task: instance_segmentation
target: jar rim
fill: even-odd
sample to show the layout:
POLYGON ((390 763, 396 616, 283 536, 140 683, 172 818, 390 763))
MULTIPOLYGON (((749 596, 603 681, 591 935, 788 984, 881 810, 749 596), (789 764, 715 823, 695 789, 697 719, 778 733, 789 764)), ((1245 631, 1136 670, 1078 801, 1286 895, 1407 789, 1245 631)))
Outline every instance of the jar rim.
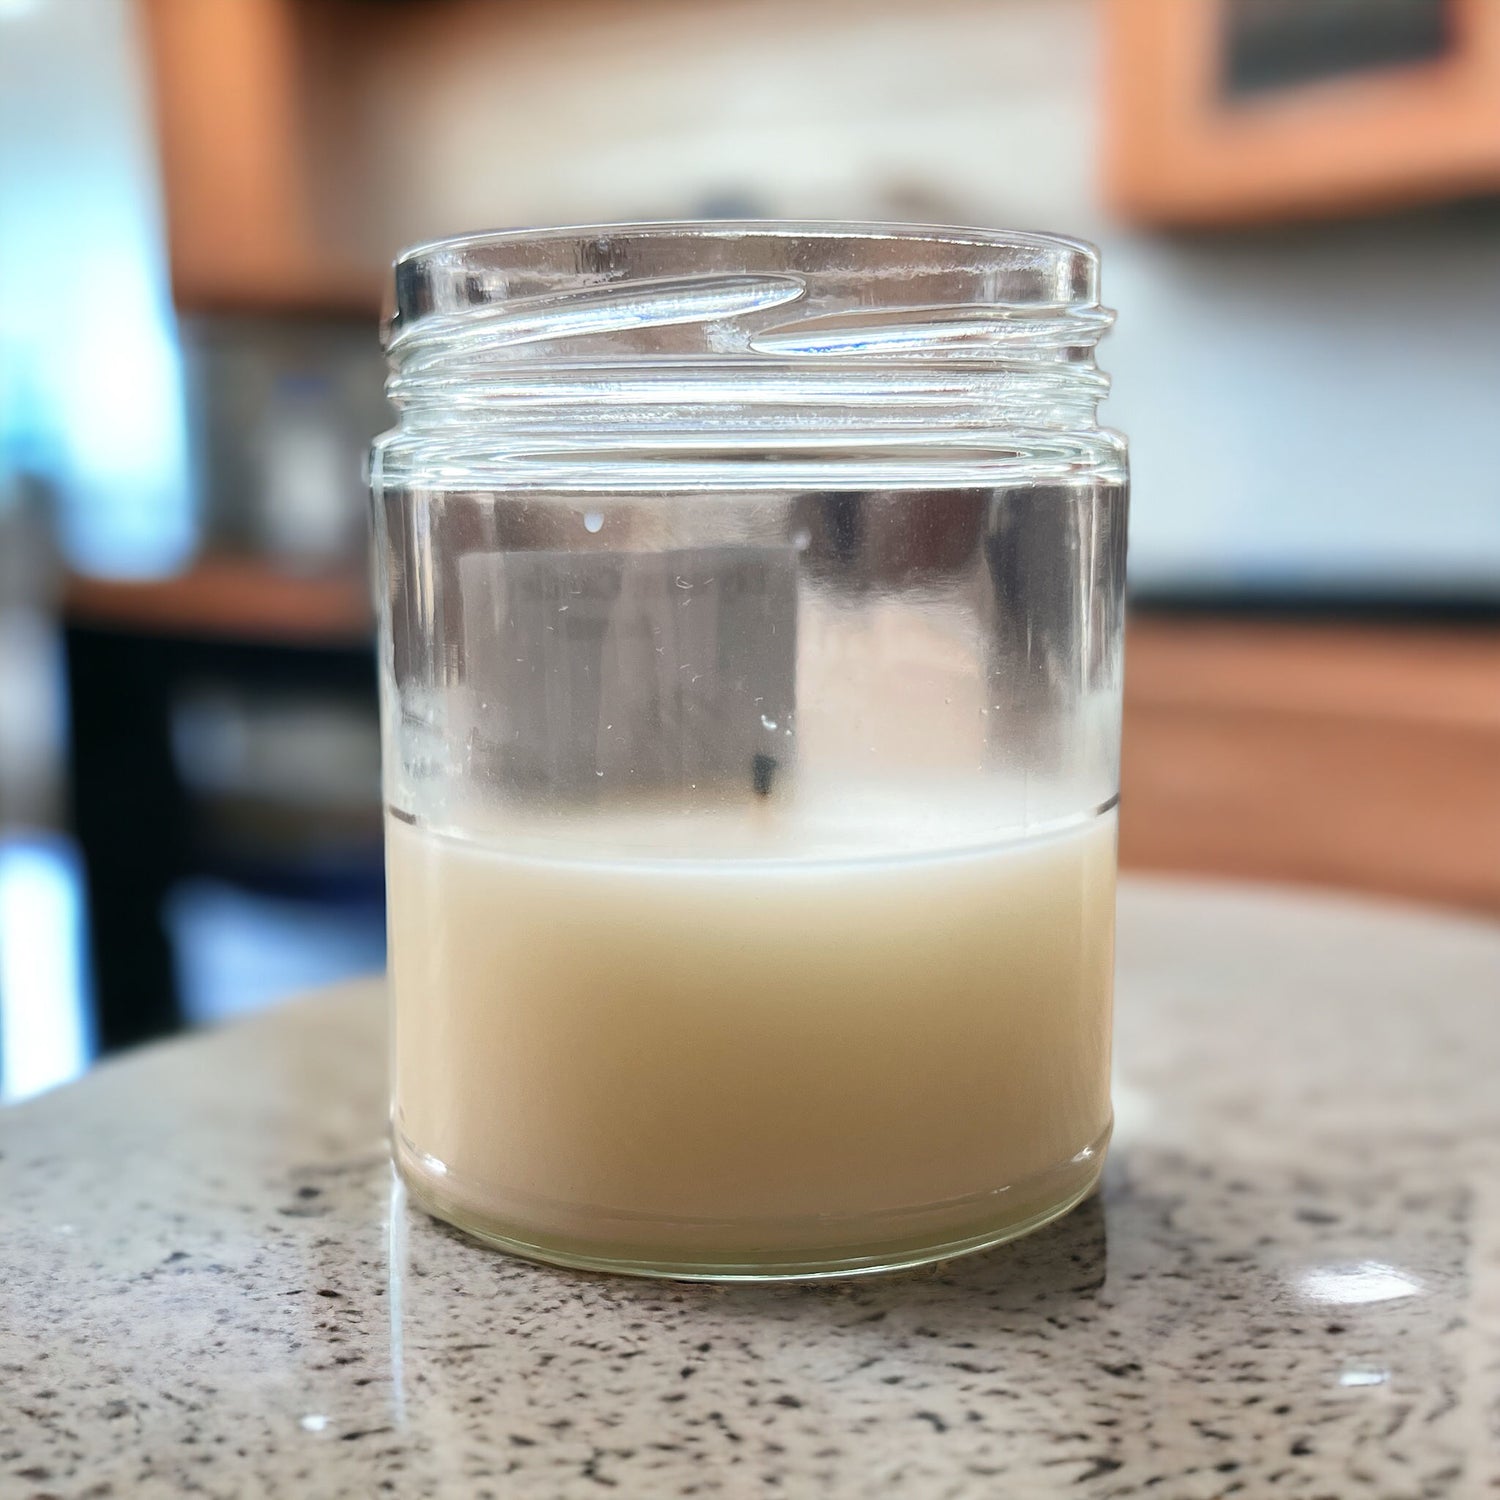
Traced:
POLYGON ((639 323, 684 322, 677 292, 699 305, 685 321, 707 322, 755 314, 795 301, 802 316, 819 309, 897 309, 983 307, 1031 318, 1048 311, 1086 317, 1099 309, 1099 253, 1080 238, 1029 231, 860 221, 698 220, 584 225, 477 232, 434 240, 405 249, 394 262, 394 296, 384 326, 387 348, 404 342, 423 325, 440 327, 454 318, 491 317, 517 305, 532 305, 541 314, 591 295, 614 299, 638 289, 651 294, 654 309, 643 309, 639 323))
POLYGON ((401 250, 394 259, 396 266, 443 251, 457 251, 482 246, 587 238, 618 234, 732 239, 758 235, 783 238, 893 240, 915 240, 957 245, 1054 247, 1098 259, 1097 246, 1079 237, 1048 231, 1035 231, 915 222, 870 220, 726 219, 611 221, 554 226, 484 230, 420 241, 401 250))

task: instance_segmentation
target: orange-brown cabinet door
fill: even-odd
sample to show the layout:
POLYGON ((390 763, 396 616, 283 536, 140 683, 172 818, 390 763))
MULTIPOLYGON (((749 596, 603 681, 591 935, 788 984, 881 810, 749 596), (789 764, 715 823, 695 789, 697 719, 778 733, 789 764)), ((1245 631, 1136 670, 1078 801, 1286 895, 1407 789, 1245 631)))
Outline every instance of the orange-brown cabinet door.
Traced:
POLYGON ((306 6, 287 0, 138 0, 140 28, 155 107, 174 294, 179 306, 196 310, 373 310, 378 308, 384 267, 349 246, 328 212, 337 197, 336 169, 318 140, 322 114, 308 81, 337 38, 329 29, 344 8, 306 6))

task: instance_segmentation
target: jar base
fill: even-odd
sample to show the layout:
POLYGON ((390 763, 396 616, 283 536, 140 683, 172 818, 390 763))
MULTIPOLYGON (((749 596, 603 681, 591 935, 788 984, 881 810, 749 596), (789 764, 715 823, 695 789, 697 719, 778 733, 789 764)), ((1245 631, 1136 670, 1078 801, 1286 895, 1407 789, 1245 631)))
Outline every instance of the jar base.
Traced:
MULTIPOLYGON (((1059 1167, 999 1192, 985 1193, 963 1205, 948 1204, 891 1215, 870 1216, 866 1233, 858 1237, 851 1231, 837 1245, 817 1244, 819 1225, 773 1226, 774 1237, 793 1239, 795 1248, 735 1252, 714 1248, 676 1253, 636 1241, 544 1234, 474 1209, 445 1188, 443 1178, 424 1167, 425 1158, 397 1135, 393 1153, 398 1171, 417 1207, 484 1245, 539 1264, 647 1278, 716 1283, 802 1282, 880 1274, 906 1270, 982 1251, 1034 1232, 1069 1212, 1098 1188, 1110 1133, 1108 1126, 1098 1139, 1059 1167)), ((766 1226, 740 1225, 745 1241, 766 1240, 766 1226)), ((670 1235, 672 1224, 658 1225, 670 1235)))

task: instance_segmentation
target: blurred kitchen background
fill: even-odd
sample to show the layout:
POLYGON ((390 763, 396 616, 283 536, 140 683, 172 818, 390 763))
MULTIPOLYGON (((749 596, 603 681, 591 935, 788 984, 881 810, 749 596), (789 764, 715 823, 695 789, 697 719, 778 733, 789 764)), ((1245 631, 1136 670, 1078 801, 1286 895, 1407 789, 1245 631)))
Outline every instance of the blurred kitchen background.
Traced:
POLYGON ((1073 231, 1103 245, 1106 299, 1124 313, 1101 355, 1118 384, 1105 416, 1132 437, 1135 482, 1122 842, 1126 865, 1347 888, 1500 913, 1500 0, 579 0, 0 0, 0 1096, 15 1100, 71 1076, 101 1053, 190 1024, 209 1024, 383 961, 378 764, 361 459, 385 419, 376 322, 390 258, 402 244, 472 228, 707 215, 884 218, 1073 231))

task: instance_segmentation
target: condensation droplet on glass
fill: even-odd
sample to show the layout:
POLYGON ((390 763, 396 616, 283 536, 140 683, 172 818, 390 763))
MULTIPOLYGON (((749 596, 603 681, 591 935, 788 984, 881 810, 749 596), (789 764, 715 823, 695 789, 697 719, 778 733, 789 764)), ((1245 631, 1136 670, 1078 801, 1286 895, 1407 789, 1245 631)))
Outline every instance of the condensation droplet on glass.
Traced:
POLYGON ((764 728, 768 730, 773 731, 779 727, 777 721, 762 713, 760 720, 764 728))
POLYGON ((587 532, 595 534, 601 531, 603 524, 603 516, 600 512, 591 511, 584 514, 584 526, 587 532))

